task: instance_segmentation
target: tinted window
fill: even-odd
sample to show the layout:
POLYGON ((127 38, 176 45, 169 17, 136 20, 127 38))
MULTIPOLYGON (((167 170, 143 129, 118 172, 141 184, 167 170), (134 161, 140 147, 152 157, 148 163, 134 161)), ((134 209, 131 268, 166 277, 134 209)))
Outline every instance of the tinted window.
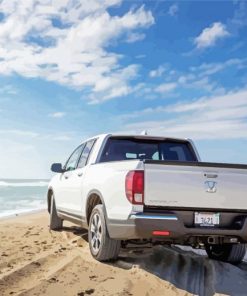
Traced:
POLYGON ((84 148, 82 153, 78 164, 78 168, 81 168, 85 166, 87 162, 89 156, 93 146, 95 142, 95 140, 91 140, 87 142, 84 148))
POLYGON ((80 157, 82 151, 83 145, 80 145, 72 154, 68 160, 65 166, 65 170, 68 171, 70 171, 75 169, 77 165, 79 157, 80 157))
POLYGON ((196 157, 188 142, 178 141, 163 141, 131 139, 126 139, 110 138, 106 144, 100 160, 101 162, 110 161, 137 159, 165 160, 172 161, 197 161, 196 157))

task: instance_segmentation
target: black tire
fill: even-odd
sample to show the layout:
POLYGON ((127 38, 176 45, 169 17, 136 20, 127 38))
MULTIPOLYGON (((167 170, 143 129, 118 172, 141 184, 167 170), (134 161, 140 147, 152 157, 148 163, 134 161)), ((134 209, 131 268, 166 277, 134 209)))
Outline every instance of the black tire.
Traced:
POLYGON ((222 245, 206 245, 205 248, 209 258, 216 260, 222 261, 234 264, 237 264, 241 262, 244 258, 246 251, 246 245, 244 244, 224 244, 222 245))
POLYGON ((121 242, 110 238, 107 230, 106 221, 102 204, 95 206, 91 214, 89 222, 88 237, 89 245, 91 254, 95 259, 99 261, 103 261, 116 260, 119 254, 121 242))
POLYGON ((63 226, 63 221, 62 219, 58 217, 56 207, 54 196, 52 194, 51 198, 50 213, 50 230, 61 230, 63 226))

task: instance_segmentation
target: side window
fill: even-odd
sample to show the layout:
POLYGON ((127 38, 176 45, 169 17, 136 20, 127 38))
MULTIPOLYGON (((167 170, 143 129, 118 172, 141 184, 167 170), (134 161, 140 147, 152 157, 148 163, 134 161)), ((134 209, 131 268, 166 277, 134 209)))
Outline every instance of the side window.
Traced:
POLYGON ((91 151, 95 142, 95 140, 91 140, 87 142, 84 148, 82 153, 78 164, 78 168, 81 168, 85 166, 89 157, 91 151))
POLYGON ((175 160, 186 161, 186 157, 183 147, 177 146, 173 146, 175 147, 171 147, 170 150, 174 155, 175 159, 175 160))
POLYGON ((155 160, 160 160, 159 153, 158 151, 156 152, 152 155, 152 159, 155 160))
POLYGON ((77 165, 78 160, 82 151, 83 145, 80 145, 72 154, 68 160, 65 166, 65 170, 67 171, 71 171, 75 169, 77 165))

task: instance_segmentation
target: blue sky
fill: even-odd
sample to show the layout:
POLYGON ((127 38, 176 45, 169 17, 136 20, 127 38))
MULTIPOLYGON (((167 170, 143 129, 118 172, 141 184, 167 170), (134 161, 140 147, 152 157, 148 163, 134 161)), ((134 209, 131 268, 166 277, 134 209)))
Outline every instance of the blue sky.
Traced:
POLYGON ((51 163, 58 161, 64 162, 72 150, 83 140, 96 134, 111 132, 121 132, 138 133, 145 129, 151 134, 193 138, 204 161, 210 161, 247 163, 247 1, 169 1, 73 0, 29 0, 25 1, 11 0, 0 0, 0 178, 45 178, 50 176, 49 169, 51 163))

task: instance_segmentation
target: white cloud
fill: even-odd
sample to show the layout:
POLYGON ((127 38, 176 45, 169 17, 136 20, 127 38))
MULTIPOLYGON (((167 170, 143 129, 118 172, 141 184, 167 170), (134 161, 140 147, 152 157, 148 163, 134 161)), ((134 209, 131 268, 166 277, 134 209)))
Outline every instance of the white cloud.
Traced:
POLYGON ((220 113, 226 109, 232 108, 247 107, 247 91, 245 90, 240 90, 238 91, 232 92, 228 92, 227 94, 219 96, 213 97, 207 97, 198 99, 188 103, 178 104, 169 107, 167 110, 174 112, 178 112, 197 111, 202 111, 202 110, 206 111, 210 110, 214 112, 216 111, 220 113))
POLYGON ((116 97, 125 96, 133 92, 135 90, 134 86, 132 89, 129 85, 128 82, 136 76, 138 71, 138 66, 133 64, 133 65, 128 66, 123 69, 115 71, 114 76, 110 73, 108 77, 103 78, 95 83, 94 91, 90 96, 91 105, 92 104, 97 104, 97 103, 106 101, 116 97))
POLYGON ((191 66, 190 71, 194 73, 196 72, 196 75, 201 77, 202 76, 209 76, 217 73, 226 69, 227 68, 232 67, 236 67, 237 69, 246 68, 247 66, 247 59, 242 59, 234 58, 236 59, 231 59, 224 61, 226 62, 218 63, 204 63, 197 67, 192 67, 191 66))
POLYGON ((169 7, 168 14, 171 16, 176 16, 178 12, 178 8, 179 10, 178 5, 179 4, 174 4, 169 7))
POLYGON ((128 43, 132 43, 143 40, 146 37, 144 33, 132 33, 128 34, 126 42, 128 43))
POLYGON ((176 89, 177 85, 175 82, 171 82, 173 83, 165 83, 158 85, 155 89, 155 91, 162 94, 165 93, 170 92, 176 89))
POLYGON ((0 134, 5 135, 11 135, 9 134, 22 137, 24 136, 25 137, 29 137, 33 138, 38 137, 39 134, 35 132, 31 131, 24 130, 10 129, 2 130, 4 129, 0 130, 0 134))
MULTIPOLYGON (((222 82, 222 75, 216 75, 217 73, 226 71, 232 75, 237 74, 239 70, 247 68, 247 59, 232 58, 219 63, 203 63, 199 65, 190 67, 182 72, 173 70, 168 64, 163 65, 149 72, 149 77, 156 78, 163 76, 163 83, 157 85, 157 80, 153 79, 147 82, 138 84, 138 87, 135 92, 133 86, 131 92, 137 97, 141 97, 146 100, 152 100, 160 98, 160 96, 178 99, 180 95, 191 90, 195 93, 197 91, 201 95, 222 95, 229 91, 230 87, 222 82), (165 70, 166 75, 162 75, 165 70)), ((244 78, 239 81, 240 87, 245 82, 244 78)), ((123 114, 124 117, 135 117, 135 114, 127 115, 123 114)))
POLYGON ((162 66, 160 66, 156 69, 150 71, 149 76, 152 78, 154 78, 162 76, 163 72, 164 73, 166 69, 166 67, 165 67, 161 65, 162 66))
POLYGON ((174 104, 167 106, 161 106, 154 108, 150 108, 136 112, 133 117, 138 118, 145 115, 152 114, 152 116, 159 113, 173 115, 173 119, 171 120, 166 119, 162 120, 142 121, 133 123, 129 123, 131 117, 122 119, 128 120, 128 124, 124 127, 128 130, 140 132, 140 130, 147 129, 150 134, 163 135, 181 137, 188 137, 196 139, 220 139, 243 138, 247 138, 247 124, 246 120, 247 116, 247 89, 244 89, 233 92, 228 92, 227 94, 218 96, 199 98, 191 102, 174 104))
POLYGON ((60 1, 56 0, 52 1, 32 0, 25 1, 11 0, 3 0, 0 4, 0 9, 5 15, 4 22, 0 22, 0 75, 10 75, 16 73, 25 77, 37 77, 62 84, 80 90, 91 90, 97 98, 112 98, 128 93, 130 88, 130 81, 123 73, 129 69, 120 65, 121 56, 113 52, 109 52, 106 47, 116 41, 122 36, 131 36, 134 43, 134 36, 137 40, 140 36, 137 30, 149 27, 155 22, 151 12, 146 10, 143 6, 135 10, 131 10, 121 16, 111 16, 106 9, 113 5, 121 5, 121 0, 96 0, 72 1, 66 0, 60 1), (116 82, 110 86, 106 82, 110 80, 116 82), (98 85, 108 85, 104 91, 98 85), (56 26, 55 21, 61 24, 56 26), (119 87, 122 91, 116 91, 119 87))
POLYGON ((201 90, 209 92, 215 91, 217 88, 217 83, 213 81, 209 81, 211 80, 207 77, 197 78, 196 77, 190 81, 188 80, 184 85, 185 88, 192 88, 201 90))
POLYGON ((61 118, 65 116, 67 114, 64 112, 54 112, 56 113, 52 113, 48 116, 55 118, 61 118))
POLYGON ((233 3, 236 7, 233 14, 233 18, 229 20, 229 26, 231 27, 231 31, 235 32, 233 33, 238 33, 239 29, 240 29, 243 27, 247 26, 247 5, 246 1, 234 1, 233 3))
POLYGON ((221 39, 230 35, 228 31, 226 29, 225 25, 219 22, 216 22, 211 25, 211 26, 206 28, 201 32, 199 36, 194 39, 194 43, 195 43, 197 49, 201 49, 209 47, 214 46, 217 40, 221 39))
POLYGON ((15 95, 17 94, 17 90, 14 86, 10 85, 4 85, 6 86, 2 86, 0 89, 0 94, 11 95, 15 95))
MULTIPOLYGON (((137 92, 138 96, 146 99, 156 99, 160 97, 160 94, 168 94, 170 98, 175 96, 177 101, 180 94, 184 101, 183 92, 185 91, 192 90, 198 91, 203 94, 207 99, 213 97, 220 97, 229 94, 229 89, 226 85, 226 88, 217 81, 215 74, 228 70, 232 73, 247 67, 247 59, 236 59, 230 59, 220 63, 203 63, 197 66, 192 66, 183 72, 173 71, 167 71, 168 75, 165 75, 168 82, 160 85, 142 83, 138 85, 137 92), (176 92, 172 92, 172 88, 176 90, 176 92)), ((159 106, 155 108, 148 108, 138 111, 121 115, 122 120, 137 118, 141 116, 146 116, 151 114, 154 112, 175 112, 175 109, 170 110, 171 106, 159 106)), ((196 99, 194 103, 184 104, 180 107, 180 105, 174 105, 178 108, 185 108, 187 112, 189 111, 200 103, 200 99, 196 99)))

